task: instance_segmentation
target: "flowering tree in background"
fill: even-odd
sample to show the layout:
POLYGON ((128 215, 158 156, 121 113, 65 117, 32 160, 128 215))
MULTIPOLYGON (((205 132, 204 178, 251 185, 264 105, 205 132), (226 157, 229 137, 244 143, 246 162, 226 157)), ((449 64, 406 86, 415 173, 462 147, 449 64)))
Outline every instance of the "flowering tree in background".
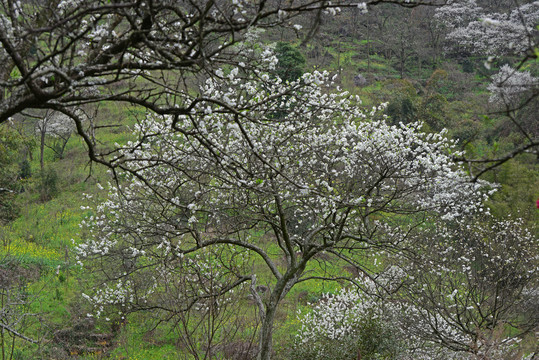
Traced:
MULTIPOLYGON (((45 147, 49 147, 55 153, 58 158, 63 158, 65 148, 71 136, 76 130, 75 124, 70 117, 60 112, 56 112, 52 111, 45 114, 45 116, 37 121, 35 125, 35 131, 40 137, 40 164, 42 172, 44 168, 44 151, 45 147), (52 145, 47 145, 46 140, 47 135, 53 139, 54 141, 52 145)), ((85 116, 81 110, 76 110, 75 113, 81 121, 85 116)))
POLYGON ((487 88, 491 93, 490 102, 508 106, 513 109, 518 108, 523 97, 527 98, 531 97, 539 88, 539 78, 534 76, 528 71, 519 71, 506 64, 501 67, 499 72, 492 77, 492 82, 487 88))
POLYGON ((448 4, 437 9, 435 17, 443 22, 449 29, 447 39, 470 52, 477 54, 498 56, 505 55, 533 56, 533 51, 537 47, 536 26, 539 20, 539 4, 536 0, 519 6, 515 6, 507 13, 489 13, 479 6, 475 0, 452 0, 448 4))
POLYGON ((475 178, 492 169, 504 163, 518 154, 527 153, 538 154, 539 144, 539 129, 535 124, 535 116, 528 120, 520 119, 519 113, 523 108, 530 107, 533 113, 537 103, 537 96, 539 92, 539 79, 530 73, 529 69, 534 67, 539 49, 539 32, 537 28, 539 21, 539 1, 533 1, 520 5, 516 2, 507 13, 489 13, 479 6, 475 0, 452 0, 448 4, 437 9, 435 17, 439 20, 448 28, 449 32, 446 38, 449 44, 449 48, 454 51, 462 51, 472 54, 486 57, 485 67, 489 70, 496 57, 507 56, 518 59, 511 65, 505 64, 501 66, 499 72, 492 77, 492 82, 488 89, 492 94, 490 101, 500 108, 510 120, 522 138, 522 144, 514 148, 506 154, 494 159, 474 159, 462 158, 459 160, 473 164, 485 164, 486 166, 478 169, 475 178))
MULTIPOLYGON (((537 254, 539 239, 526 230, 520 219, 495 221, 493 219, 473 217, 467 220, 451 221, 422 232, 418 238, 409 237, 407 241, 413 241, 412 252, 390 253, 385 269, 376 280, 363 280, 369 290, 368 294, 345 290, 322 301, 309 313, 300 315, 301 328, 297 337, 297 347, 317 359, 333 358, 327 355, 346 348, 345 344, 356 343, 352 349, 361 349, 361 340, 383 336, 377 343, 390 342, 393 359, 533 359, 537 354, 537 331, 539 327, 539 307, 537 290, 539 285, 539 258, 537 254), (380 290, 379 283, 389 285, 394 291, 390 294, 380 290), (377 328, 363 327, 374 318, 380 323, 377 328)), ((380 354, 389 349, 375 349, 380 354)))
POLYGON ((443 224, 421 234, 421 238, 415 241, 414 250, 416 255, 406 258, 396 254, 394 263, 407 278, 401 278, 400 292, 394 297, 411 310, 407 330, 412 334, 455 353, 473 359, 523 358, 524 351, 535 354, 538 349, 525 347, 537 343, 536 333, 539 328, 539 320, 537 291, 539 284, 539 258, 537 251, 539 240, 533 233, 524 228, 521 219, 494 220, 489 218, 473 217, 443 224), (518 345, 523 340, 524 348, 518 345))
MULTIPOLYGON (((136 126, 134 134, 138 138, 121 149, 121 165, 114 173, 116 181, 109 188, 109 199, 95 208, 97 212, 89 223, 89 238, 77 247, 82 263, 99 268, 107 280, 90 298, 98 309, 107 304, 121 304, 126 311, 156 307, 167 308, 167 304, 156 304, 170 274, 181 274, 184 258, 210 251, 220 254, 214 262, 225 268, 218 288, 209 290, 212 296, 218 297, 244 284, 249 284, 262 321, 259 339, 259 359, 270 359, 273 324, 279 304, 295 284, 310 280, 335 280, 343 278, 342 274, 321 276, 314 265, 328 261, 354 266, 368 277, 376 270, 361 260, 361 256, 376 255, 382 249, 400 249, 401 244, 424 223, 437 219, 450 219, 483 209, 485 182, 469 183, 465 173, 453 166, 451 158, 456 152, 455 145, 440 134, 425 134, 420 131, 421 124, 388 126, 377 108, 365 112, 345 93, 326 93, 323 87, 332 84, 327 73, 313 72, 286 84, 264 72, 253 74, 238 68, 217 71, 220 79, 207 79, 201 90, 203 96, 214 99, 212 106, 199 102, 188 115, 158 117, 150 114, 136 126), (272 274, 267 295, 263 297, 256 291, 256 281, 267 272, 272 274), (248 111, 229 111, 241 100, 248 111), (270 247, 259 240, 263 235, 272 241, 270 247), (322 253, 327 260, 313 259, 322 253), (259 274, 259 265, 266 269, 259 274), (246 266, 253 261, 258 265, 246 266)), ((271 50, 262 48, 259 53, 261 65, 273 70, 277 61, 271 50)), ((246 45, 241 51, 248 54, 250 47, 246 45)))

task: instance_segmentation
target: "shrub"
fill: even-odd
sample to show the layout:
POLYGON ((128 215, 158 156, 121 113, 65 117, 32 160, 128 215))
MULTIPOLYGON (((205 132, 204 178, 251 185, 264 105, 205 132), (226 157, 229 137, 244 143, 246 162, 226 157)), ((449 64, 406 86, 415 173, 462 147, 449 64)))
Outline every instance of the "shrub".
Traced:
POLYGON ((279 42, 275 49, 275 53, 279 61, 278 61, 276 69, 277 75, 284 81, 294 81, 300 78, 303 73, 303 69, 305 65, 305 59, 299 50, 287 43, 283 42, 279 42))
POLYGON ((32 173, 31 174, 31 169, 30 162, 26 159, 19 164, 19 178, 23 180, 28 179, 31 177, 32 173))
POLYGON ((41 201, 46 201, 51 199, 58 194, 58 177, 56 171, 52 168, 47 168, 41 172, 40 177, 39 189, 40 197, 41 201))
POLYGON ((379 310, 372 301, 368 301, 356 292, 344 289, 337 294, 324 294, 319 303, 308 313, 300 317, 301 329, 297 335, 295 343, 290 355, 292 359, 329 360, 337 359, 352 360, 358 359, 360 354, 362 360, 386 359, 394 359, 400 351, 399 343, 389 322, 384 321, 379 310))

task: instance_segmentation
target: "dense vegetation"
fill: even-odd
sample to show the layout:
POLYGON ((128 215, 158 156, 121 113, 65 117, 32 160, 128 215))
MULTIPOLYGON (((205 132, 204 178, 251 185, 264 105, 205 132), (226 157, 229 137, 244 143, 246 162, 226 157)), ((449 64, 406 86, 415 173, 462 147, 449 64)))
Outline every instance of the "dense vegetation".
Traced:
MULTIPOLYGON (((95 49, 79 58, 76 49, 57 55, 73 68, 84 65, 96 75, 77 78, 64 88, 71 73, 42 71, 44 95, 9 106, 31 76, 13 66, 3 84, 0 132, 0 331, 1 359, 251 359, 262 353, 275 359, 357 359, 447 359, 533 359, 538 355, 539 240, 538 86, 536 30, 513 42, 509 50, 494 42, 482 48, 458 34, 474 31, 473 22, 487 13, 494 30, 506 31, 503 15, 517 9, 504 1, 477 1, 483 12, 472 7, 466 20, 438 7, 386 4, 299 12, 277 25, 265 21, 277 12, 260 13, 261 28, 219 52, 216 44, 225 43, 228 35, 243 31, 243 22, 230 23, 221 36, 211 25, 194 23, 211 28, 197 45, 209 51, 201 55, 196 45, 166 59, 180 67, 175 73, 154 67, 159 49, 146 58, 130 52, 131 59, 151 65, 136 69, 127 55, 115 62, 111 61, 128 46, 97 51, 101 37, 93 33, 95 49), (519 40, 533 47, 518 49, 519 40)), ((71 46, 66 32, 53 48, 44 38, 26 49, 29 64, 60 48, 71 46)), ((517 10, 536 27, 539 4, 529 1, 517 10)), ((49 16, 79 16, 66 2, 54 2, 63 13, 49 16)), ((11 1, 2 1, 1 22, 4 27, 11 1)), ((140 42, 135 32, 117 41, 140 42)), ((2 34, 2 52, 9 53, 7 35, 2 34)), ((118 19, 115 30, 120 34, 128 27, 118 19)))

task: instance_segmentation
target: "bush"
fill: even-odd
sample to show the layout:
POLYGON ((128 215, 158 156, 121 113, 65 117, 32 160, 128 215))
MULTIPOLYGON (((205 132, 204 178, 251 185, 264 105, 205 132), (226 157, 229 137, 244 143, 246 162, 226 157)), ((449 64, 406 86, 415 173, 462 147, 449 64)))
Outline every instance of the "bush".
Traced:
POLYGON ((277 75, 284 81, 295 81, 303 75, 303 69, 305 65, 305 59, 299 50, 287 43, 279 42, 275 49, 275 53, 279 61, 278 61, 276 69, 277 75))
POLYGON ((414 105, 411 99, 407 97, 403 98, 397 98, 392 100, 388 105, 386 109, 386 113, 390 118, 393 125, 401 123, 407 124, 415 120, 415 116, 416 110, 414 105))
POLYGON ((355 292, 344 289, 336 295, 324 294, 319 304, 308 313, 299 319, 302 325, 290 354, 290 359, 329 360, 337 359, 348 360, 357 360, 360 354, 362 360, 387 359, 395 359, 400 352, 399 341, 393 334, 395 333, 389 323, 385 322, 376 308, 372 307, 372 302, 367 301, 355 292))
POLYGON ((32 174, 31 171, 31 169, 30 162, 26 159, 19 164, 19 177, 21 180, 25 180, 30 178, 32 174))
POLYGON ((58 188, 57 184, 58 182, 58 178, 57 174, 55 170, 51 168, 47 168, 41 172, 40 177, 39 189, 40 197, 41 201, 47 201, 51 199, 58 194, 58 188))

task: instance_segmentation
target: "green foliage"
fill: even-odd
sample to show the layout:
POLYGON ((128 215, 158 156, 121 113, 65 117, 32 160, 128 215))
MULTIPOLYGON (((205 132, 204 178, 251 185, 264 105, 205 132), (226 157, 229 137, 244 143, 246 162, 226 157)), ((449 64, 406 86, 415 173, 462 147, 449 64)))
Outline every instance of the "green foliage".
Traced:
POLYGON ((19 150, 22 145, 22 138, 12 129, 4 125, 0 125, 0 223, 11 221, 17 216, 18 209, 15 203, 15 197, 19 190, 18 173, 18 166, 17 161, 19 150))
POLYGON ((21 180, 25 180, 30 178, 32 175, 30 162, 26 159, 19 164, 20 169, 19 172, 19 177, 21 180))
POLYGON ((389 79, 391 80, 386 80, 376 83, 369 87, 369 91, 373 94, 366 94, 372 99, 373 103, 377 105, 384 102, 390 103, 396 99, 410 98, 414 102, 418 92, 414 85, 409 80, 397 79, 389 79))
POLYGON ((0 223, 12 221, 18 215, 19 209, 15 202, 15 194, 11 193, 2 193, 0 196, 0 223))
POLYGON ((55 290, 54 300, 61 301, 63 300, 63 295, 61 290, 57 288, 55 290))
POLYGON ((448 73, 444 70, 440 69, 436 69, 438 70, 435 70, 427 81, 426 87, 428 92, 431 93, 438 93, 443 92, 443 90, 448 84, 448 73))
POLYGON ((305 59, 299 50, 288 43, 282 42, 278 42, 275 49, 275 53, 279 61, 276 67, 276 72, 279 77, 284 81, 294 81, 301 77, 304 71, 305 59))
POLYGON ((40 196, 41 201, 46 201, 51 199, 58 194, 58 176, 56 172, 53 168, 50 167, 43 170, 40 174, 39 190, 40 196))
POLYGON ((469 119, 463 119, 454 126, 450 133, 452 138, 458 140, 459 144, 465 145, 472 141, 477 137, 481 130, 481 125, 476 121, 469 119))
POLYGON ((473 73, 475 70, 474 62, 469 59, 464 59, 461 64, 462 68, 462 71, 466 73, 473 73))
POLYGON ((21 74, 18 68, 14 66, 10 74, 10 78, 14 80, 17 79, 19 79, 21 76, 21 74))
POLYGON ((440 131, 448 126, 449 122, 445 109, 447 102, 446 98, 443 95, 435 93, 437 94, 430 95, 423 97, 418 110, 418 119, 427 123, 432 130, 436 131, 440 131))
POLYGON ((514 214, 526 220, 530 225, 539 224, 539 211, 536 207, 536 200, 539 199, 539 167, 535 162, 534 157, 530 155, 520 159, 508 161, 493 172, 487 174, 486 178, 491 181, 497 182, 503 185, 494 195, 490 202, 491 212, 496 216, 501 218, 507 216, 507 214, 514 214))
POLYGON ((415 116, 416 110, 413 103, 411 99, 407 97, 402 98, 397 98, 391 101, 388 105, 386 109, 386 113, 390 118, 392 124, 397 124, 401 122, 407 124, 415 120, 415 116))

